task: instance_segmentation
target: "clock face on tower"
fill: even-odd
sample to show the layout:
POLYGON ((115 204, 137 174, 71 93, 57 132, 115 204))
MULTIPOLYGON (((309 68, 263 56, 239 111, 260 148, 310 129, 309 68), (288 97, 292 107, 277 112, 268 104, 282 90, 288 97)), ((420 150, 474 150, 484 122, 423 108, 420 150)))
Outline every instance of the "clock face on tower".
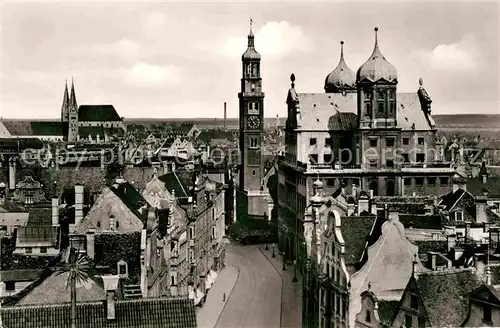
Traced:
POLYGON ((259 129, 260 125, 260 120, 258 116, 250 116, 248 119, 248 127, 251 129, 259 129))

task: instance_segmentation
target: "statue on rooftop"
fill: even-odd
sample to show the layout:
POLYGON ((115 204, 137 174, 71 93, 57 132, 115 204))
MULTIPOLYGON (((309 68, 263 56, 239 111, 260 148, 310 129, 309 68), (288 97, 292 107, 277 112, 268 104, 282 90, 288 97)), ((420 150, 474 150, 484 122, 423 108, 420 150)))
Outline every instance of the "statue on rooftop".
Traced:
POLYGON ((422 107, 422 110, 426 113, 430 115, 431 113, 431 105, 432 101, 427 92, 423 86, 423 80, 421 77, 419 80, 419 89, 417 93, 422 107))

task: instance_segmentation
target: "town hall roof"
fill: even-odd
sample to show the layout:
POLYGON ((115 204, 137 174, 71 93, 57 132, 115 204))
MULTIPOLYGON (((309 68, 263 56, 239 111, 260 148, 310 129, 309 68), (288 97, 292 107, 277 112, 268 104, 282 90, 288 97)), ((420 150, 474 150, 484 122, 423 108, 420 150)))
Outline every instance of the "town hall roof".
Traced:
MULTIPOLYGON (((350 127, 354 127, 357 122, 357 93, 349 93, 345 94, 337 93, 295 93, 293 98, 297 101, 300 108, 301 116, 301 124, 298 130, 313 131, 322 131, 343 130, 350 127)), ((397 93, 396 97, 397 107, 397 118, 398 124, 404 130, 430 130, 432 129, 424 113, 421 109, 421 105, 417 93, 397 93)))

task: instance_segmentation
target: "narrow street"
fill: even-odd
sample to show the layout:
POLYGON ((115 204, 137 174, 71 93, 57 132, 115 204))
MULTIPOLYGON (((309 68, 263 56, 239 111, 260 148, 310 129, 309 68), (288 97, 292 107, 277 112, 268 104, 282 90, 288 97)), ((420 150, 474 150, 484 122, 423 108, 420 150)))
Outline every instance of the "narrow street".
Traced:
POLYGON ((244 246, 228 244, 226 252, 226 267, 221 273, 208 295, 206 302, 198 313, 199 328, 235 328, 280 328, 282 284, 282 279, 276 270, 266 258, 257 246, 244 246), (225 303, 222 299, 225 292, 226 298, 225 303))

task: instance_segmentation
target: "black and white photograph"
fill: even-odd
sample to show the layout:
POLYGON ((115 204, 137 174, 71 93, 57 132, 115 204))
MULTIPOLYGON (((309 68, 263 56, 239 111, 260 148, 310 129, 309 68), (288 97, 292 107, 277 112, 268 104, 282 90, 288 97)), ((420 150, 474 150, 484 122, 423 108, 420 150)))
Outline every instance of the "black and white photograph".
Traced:
POLYGON ((0 328, 395 328, 500 327, 500 1, 322 1, 191 1, 0 0, 0 328))

